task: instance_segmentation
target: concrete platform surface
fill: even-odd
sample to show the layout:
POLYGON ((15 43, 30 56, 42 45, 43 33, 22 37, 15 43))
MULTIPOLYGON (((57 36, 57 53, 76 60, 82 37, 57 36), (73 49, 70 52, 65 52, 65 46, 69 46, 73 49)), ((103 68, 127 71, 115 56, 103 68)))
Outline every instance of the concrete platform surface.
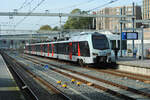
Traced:
POLYGON ((1 55, 0 56, 0 100, 25 100, 22 94, 21 93, 21 92, 16 83, 9 70, 7 67, 7 66, 1 55))
POLYGON ((119 57, 117 61, 115 62, 120 65, 124 65, 136 67, 146 68, 150 69, 150 59, 146 59, 142 60, 136 58, 130 57, 119 57))

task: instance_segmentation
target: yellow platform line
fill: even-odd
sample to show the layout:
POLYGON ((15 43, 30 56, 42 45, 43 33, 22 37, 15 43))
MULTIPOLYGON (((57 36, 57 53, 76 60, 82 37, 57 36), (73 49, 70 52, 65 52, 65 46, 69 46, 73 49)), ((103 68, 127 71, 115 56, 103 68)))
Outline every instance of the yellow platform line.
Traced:
POLYGON ((0 87, 0 91, 19 91, 21 90, 17 87, 0 87))

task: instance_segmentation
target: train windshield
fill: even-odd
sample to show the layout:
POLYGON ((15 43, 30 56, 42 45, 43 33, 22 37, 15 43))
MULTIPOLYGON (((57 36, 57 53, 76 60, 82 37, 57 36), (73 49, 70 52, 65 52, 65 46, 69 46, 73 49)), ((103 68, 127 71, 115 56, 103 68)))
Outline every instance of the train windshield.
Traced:
POLYGON ((92 35, 93 48, 96 49, 102 50, 107 49, 109 49, 109 43, 105 35, 92 35))

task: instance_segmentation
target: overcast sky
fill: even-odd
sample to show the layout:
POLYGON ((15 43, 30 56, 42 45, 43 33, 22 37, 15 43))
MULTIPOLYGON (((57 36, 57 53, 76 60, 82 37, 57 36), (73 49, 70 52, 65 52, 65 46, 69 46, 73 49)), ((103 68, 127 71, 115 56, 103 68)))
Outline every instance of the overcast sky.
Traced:
MULTIPOLYGON (((58 12, 64 13, 68 13, 72 10, 76 8, 80 8, 82 10, 89 10, 99 6, 99 8, 95 10, 97 10, 102 9, 106 7, 123 6, 128 5, 132 5, 132 2, 134 2, 139 5, 142 5, 142 0, 119 0, 113 3, 108 5, 102 6, 100 5, 103 5, 113 0, 46 0, 33 12, 45 12, 45 10, 49 10, 50 13, 60 13, 58 12)), ((27 12, 31 11, 34 7, 36 7, 38 3, 42 1, 43 0, 1 0, 0 8, 0 12, 11 12, 15 9, 18 9, 18 12, 27 12)), ((55 26, 59 26, 59 18, 57 17, 27 17, 23 22, 18 25, 17 25, 16 29, 21 29, 34 30, 38 30, 41 25, 45 25, 47 24, 53 27, 55 26)), ((8 16, 6 17, 0 17, 0 21, 1 29, 13 29, 15 24, 17 23, 25 17, 15 17, 11 18, 8 16)), ((62 22, 64 23, 65 22, 67 18, 62 18, 62 22)))

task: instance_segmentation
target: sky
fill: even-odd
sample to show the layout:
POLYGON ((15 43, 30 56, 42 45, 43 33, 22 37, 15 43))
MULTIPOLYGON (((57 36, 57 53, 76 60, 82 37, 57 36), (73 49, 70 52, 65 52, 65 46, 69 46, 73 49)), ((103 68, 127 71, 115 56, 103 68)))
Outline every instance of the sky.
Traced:
MULTIPOLYGON (((17 8, 17 12, 30 12, 33 8, 38 7, 32 12, 38 12, 45 13, 47 9, 49 13, 70 13, 73 9, 78 8, 82 10, 87 11, 97 7, 99 7, 93 11, 97 11, 106 7, 124 6, 128 5, 132 5, 132 4, 134 1, 136 5, 142 5, 142 0, 114 0, 115 2, 108 5, 104 5, 113 0, 44 0, 43 1, 40 6, 37 6, 42 0, 2 0, 0 6, 0 12, 13 12, 15 8, 16 10, 17 8)), ((6 29, 26 30, 37 30, 43 25, 49 25, 52 27, 61 25, 59 23, 59 17, 33 17, 29 16, 24 19, 20 24, 20 21, 25 17, 9 16, 4 17, 0 16, 0 28, 1 30, 6 29), (18 25, 15 27, 13 26, 18 25)), ((67 19, 67 17, 62 17, 62 24, 64 24, 67 19)))

